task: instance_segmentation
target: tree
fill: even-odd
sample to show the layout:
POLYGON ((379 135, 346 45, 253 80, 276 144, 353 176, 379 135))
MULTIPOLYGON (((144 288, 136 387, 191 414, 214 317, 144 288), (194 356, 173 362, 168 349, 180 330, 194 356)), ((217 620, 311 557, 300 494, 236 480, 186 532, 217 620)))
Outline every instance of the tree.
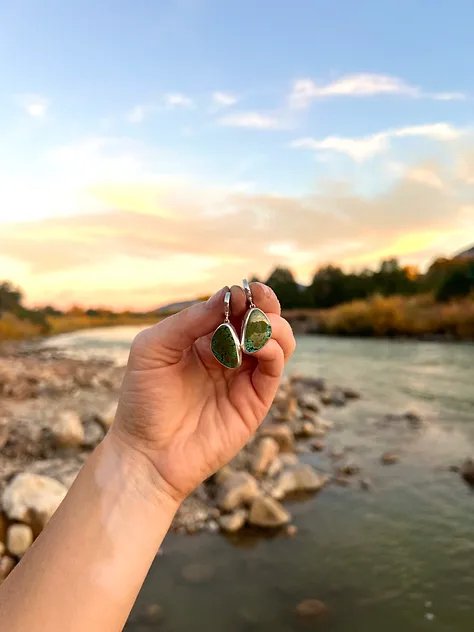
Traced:
POLYGON ((300 307, 304 306, 304 296, 303 292, 304 288, 300 287, 296 282, 291 271, 287 268, 277 267, 270 275, 266 282, 276 293, 280 301, 281 306, 285 309, 289 308, 300 307))

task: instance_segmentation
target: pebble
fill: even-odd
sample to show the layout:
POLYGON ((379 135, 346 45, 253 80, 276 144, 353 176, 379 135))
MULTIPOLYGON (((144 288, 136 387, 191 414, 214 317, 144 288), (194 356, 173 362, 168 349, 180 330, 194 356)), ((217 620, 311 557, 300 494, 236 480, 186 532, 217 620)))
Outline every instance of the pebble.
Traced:
POLYGON ((397 464, 400 458, 396 453, 390 452, 386 452, 381 456, 381 460, 382 464, 386 465, 397 464))
POLYGON ((23 524, 13 524, 8 527, 7 533, 6 546, 10 554, 21 558, 31 545, 33 541, 33 532, 30 526, 23 524))

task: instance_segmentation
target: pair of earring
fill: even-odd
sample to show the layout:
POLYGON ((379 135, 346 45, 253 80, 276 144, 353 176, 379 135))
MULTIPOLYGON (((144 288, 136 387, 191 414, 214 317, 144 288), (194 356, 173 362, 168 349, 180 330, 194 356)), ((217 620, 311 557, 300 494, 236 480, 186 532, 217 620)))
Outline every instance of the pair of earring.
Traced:
POLYGON ((234 327, 230 321, 230 308, 231 292, 226 292, 224 299, 224 322, 215 330, 211 340, 211 350, 215 358, 226 368, 238 368, 242 362, 242 353, 252 354, 263 348, 273 334, 270 322, 266 314, 254 304, 252 295, 248 281, 244 278, 243 286, 249 306, 243 319, 240 340, 234 327))

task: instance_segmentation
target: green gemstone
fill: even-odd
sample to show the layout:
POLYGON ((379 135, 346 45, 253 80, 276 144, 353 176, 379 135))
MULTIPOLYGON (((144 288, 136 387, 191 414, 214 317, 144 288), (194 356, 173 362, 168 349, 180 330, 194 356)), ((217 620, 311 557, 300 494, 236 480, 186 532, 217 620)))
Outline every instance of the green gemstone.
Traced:
POLYGON ((213 335, 211 342, 211 351, 218 361, 227 368, 236 368, 240 366, 241 358, 241 353, 238 344, 237 336, 231 325, 227 323, 222 323, 216 330, 213 335))
POLYGON ((252 308, 246 317, 244 322, 244 326, 242 334, 242 342, 243 350, 247 353, 253 353, 261 349, 271 337, 272 333, 271 325, 268 318, 264 312, 258 308, 252 308))

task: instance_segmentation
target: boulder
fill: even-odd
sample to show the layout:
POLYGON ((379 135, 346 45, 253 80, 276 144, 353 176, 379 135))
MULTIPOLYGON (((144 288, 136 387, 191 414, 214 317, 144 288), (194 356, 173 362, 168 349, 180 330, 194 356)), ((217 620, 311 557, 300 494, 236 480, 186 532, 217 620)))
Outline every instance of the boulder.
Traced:
POLYGON ((461 466, 459 471, 464 480, 469 484, 474 486, 474 459, 466 459, 461 466))
POLYGON ((292 432, 286 425, 280 424, 272 423, 266 425, 261 428, 260 435, 272 437, 278 444, 281 452, 292 452, 294 449, 294 441, 292 432))
POLYGON ((250 469, 255 475, 260 476, 266 473, 273 461, 277 456, 279 452, 279 445, 275 439, 269 436, 267 437, 262 437, 257 443, 254 454, 250 461, 250 469))
POLYGON ((16 475, 3 491, 1 503, 6 514, 9 519, 23 522, 32 526, 36 525, 41 529, 47 523, 67 493, 67 489, 64 485, 49 477, 25 472, 16 475))
POLYGON ((257 496, 253 501, 249 511, 248 522, 252 525, 265 528, 274 528, 282 526, 289 523, 291 516, 279 502, 272 498, 267 496, 257 496))
POLYGON ((33 542, 33 532, 30 526, 23 524, 13 524, 8 528, 7 535, 6 545, 10 554, 21 558, 33 542))
POLYGON ((74 447, 78 447, 84 442, 84 429, 80 417, 77 412, 71 410, 61 411, 53 426, 52 430, 55 441, 60 447, 65 447, 69 448, 74 447))
POLYGON ((284 470, 279 476, 273 489, 272 496, 278 499, 284 498, 288 494, 295 492, 314 492, 319 490, 329 481, 327 476, 318 474, 310 464, 299 464, 284 470))
POLYGON ((231 511, 243 505, 247 505, 259 494, 257 482, 253 476, 246 472, 238 471, 227 477, 218 487, 216 497, 216 502, 219 507, 226 511, 231 511))
POLYGON ((323 601, 316 599, 305 599, 298 604, 296 608, 296 613, 300 616, 305 618, 312 617, 318 617, 326 614, 330 611, 323 601))
POLYGON ((233 533, 240 530, 244 525, 246 521, 247 517, 247 510, 241 509, 229 514, 221 515, 218 521, 220 528, 224 531, 229 533, 233 533))

